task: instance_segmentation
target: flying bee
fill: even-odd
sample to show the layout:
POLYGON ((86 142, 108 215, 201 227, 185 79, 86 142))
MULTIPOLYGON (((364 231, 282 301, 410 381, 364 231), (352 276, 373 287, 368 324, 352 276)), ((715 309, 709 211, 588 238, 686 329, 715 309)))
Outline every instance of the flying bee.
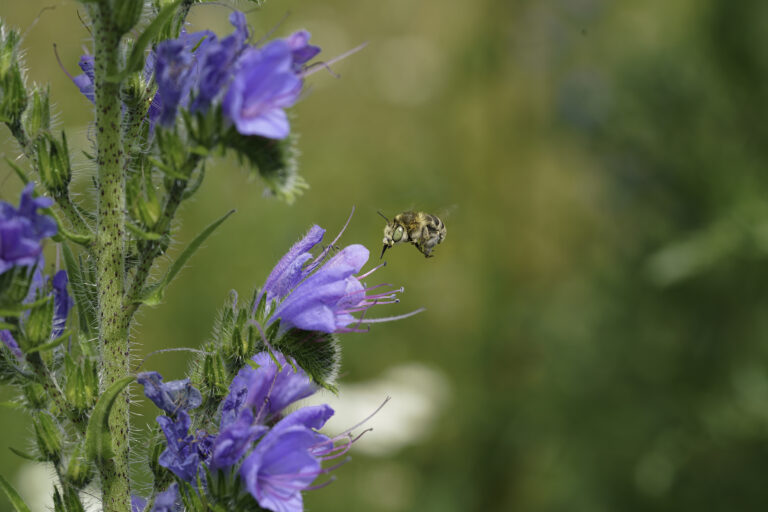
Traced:
POLYGON ((444 223, 436 216, 422 212, 406 211, 396 215, 391 221, 380 212, 378 212, 387 222, 384 228, 383 248, 381 255, 382 259, 386 250, 398 243, 410 242, 426 257, 432 257, 432 250, 444 240, 447 231, 444 223))

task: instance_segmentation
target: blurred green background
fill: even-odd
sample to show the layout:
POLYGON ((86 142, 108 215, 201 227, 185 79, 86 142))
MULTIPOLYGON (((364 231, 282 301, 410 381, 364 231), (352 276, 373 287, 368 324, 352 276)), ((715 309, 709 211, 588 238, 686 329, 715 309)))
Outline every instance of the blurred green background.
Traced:
MULTIPOLYGON (((388 393, 394 400, 369 423, 374 427, 353 452, 353 461, 335 472, 338 482, 305 495, 308 511, 503 511, 764 510, 768 496, 768 186, 768 3, 760 0, 644 0, 324 1, 272 1, 247 16, 258 40, 290 13, 275 35, 306 27, 328 58, 367 40, 368 48, 333 67, 340 79, 321 72, 309 78, 309 94, 294 110, 293 130, 301 134, 301 169, 312 188, 291 207, 262 196, 262 185, 233 160, 216 160, 195 200, 181 212, 177 240, 184 242, 231 207, 238 211, 193 259, 160 308, 143 310, 133 339, 139 356, 160 348, 198 345, 206 339, 217 311, 233 288, 244 294, 261 283, 282 253, 314 222, 336 232, 354 204, 358 209, 341 243, 363 243, 378 255, 383 223, 376 210, 391 214, 413 207, 447 215, 448 237, 429 261, 409 247, 397 247, 372 279, 405 286, 402 303, 378 314, 399 314, 424 305, 426 313, 397 323, 377 325, 367 334, 345 335, 340 416, 347 390, 362 406, 339 431, 371 412, 388 393)), ((56 64, 51 44, 56 43, 65 66, 73 73, 89 35, 78 20, 76 1, 2 1, 0 17, 24 30, 30 80, 48 83, 72 146, 86 145, 92 108, 56 64)), ((192 27, 228 32, 226 6, 194 7, 192 27)), ((4 445, 25 447, 31 427, 10 410, 0 420, 4 445)), ((150 357, 144 367, 180 379, 189 360, 183 352, 150 357)), ((0 458, 0 471, 17 484, 38 475, 7 450, 0 458)), ((0 163, 0 197, 16 202, 20 185, 8 167, 0 163)), ((137 408, 137 426, 150 424, 157 412, 145 404, 137 408)), ((17 150, 3 128, 0 152, 14 159, 17 150)), ((82 163, 78 180, 85 192, 92 170, 82 163)))

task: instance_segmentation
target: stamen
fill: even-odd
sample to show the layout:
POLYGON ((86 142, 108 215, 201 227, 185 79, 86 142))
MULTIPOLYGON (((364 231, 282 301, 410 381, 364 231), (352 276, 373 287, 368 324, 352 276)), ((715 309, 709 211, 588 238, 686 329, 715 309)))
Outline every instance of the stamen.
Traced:
POLYGON ((361 280, 368 276, 380 268, 386 266, 387 262, 385 261, 379 265, 373 268, 364 274, 360 275, 361 276, 356 276, 358 280, 361 280))
POLYGON ((367 417, 357 424, 343 432, 338 435, 340 436, 350 434, 354 430, 363 425, 379 412, 391 399, 391 397, 387 397, 378 408, 372 413, 367 417))
POLYGON ((388 317, 371 319, 361 320, 362 323, 378 323, 387 322, 391 321, 404 319, 413 316, 426 310, 426 308, 420 308, 416 310, 402 315, 388 317))
POLYGON ((53 43, 53 50, 57 61, 60 67, 65 74, 70 80, 74 81, 74 77, 70 74, 63 64, 58 53, 56 43, 53 43))
POLYGON ((304 488, 303 490, 315 490, 323 488, 329 485, 335 481, 336 481, 336 477, 335 476, 331 476, 327 481, 320 484, 318 484, 304 488))
POLYGON ((314 259, 314 261, 305 267, 305 271, 307 275, 311 273, 322 261, 333 246, 335 246, 337 241, 338 241, 344 232, 350 222, 355 210, 355 206, 353 204, 352 210, 345 224, 339 233, 333 241, 314 259))
POLYGON ((300 75, 303 79, 304 78, 313 74, 321 69, 327 69, 330 73, 335 75, 330 68, 331 65, 363 49, 369 43, 365 42, 337 56, 326 62, 319 62, 305 69, 300 75))

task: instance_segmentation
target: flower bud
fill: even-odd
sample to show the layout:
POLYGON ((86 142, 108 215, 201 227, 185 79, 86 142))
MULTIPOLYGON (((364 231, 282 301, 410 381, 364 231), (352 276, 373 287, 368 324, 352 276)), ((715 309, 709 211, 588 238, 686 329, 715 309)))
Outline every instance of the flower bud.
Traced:
POLYGON ((60 194, 65 192, 69 184, 72 174, 67 143, 66 136, 62 131, 62 138, 61 142, 57 141, 53 136, 47 135, 39 140, 36 144, 39 171, 41 180, 46 188, 54 194, 60 194))
POLYGON ((203 374, 204 382, 208 389, 212 390, 216 396, 223 396, 227 394, 230 378, 228 378, 228 374, 222 357, 220 353, 216 352, 211 354, 206 355, 203 366, 203 374))
POLYGON ((6 30, 0 23, 0 118, 4 119, 9 125, 18 127, 23 113, 27 104, 27 97, 18 57, 18 44, 20 40, 19 32, 14 30, 6 30))
POLYGON ((28 317, 24 324, 24 329, 26 336, 19 340, 22 345, 22 350, 28 350, 43 344, 50 340, 52 328, 54 309, 54 304, 52 297, 37 306, 32 308, 28 317))
POLYGON ((43 458, 49 461, 56 463, 60 460, 62 443, 61 434, 58 428, 50 415, 46 413, 42 413, 34 419, 34 426, 38 448, 43 458))
POLYGON ((91 481, 93 474, 93 466, 86 461, 85 456, 85 450, 83 445, 78 445, 71 455, 69 462, 67 466, 66 475, 67 480, 76 488, 80 489, 86 486, 91 481))
POLYGON ((22 266, 15 266, 0 275, 0 304, 19 304, 23 302, 27 295, 31 280, 32 272, 30 267, 22 266))
POLYGON ((37 410, 45 408, 48 403, 49 398, 44 388, 39 382, 30 381, 25 383, 22 388, 24 396, 29 407, 37 410))
POLYGON ((121 34, 126 33, 132 29, 140 19, 143 7, 144 0, 121 0, 114 3, 114 22, 117 29, 121 34))
POLYGON ((31 97, 31 104, 24 114, 23 119, 23 123, 26 134, 32 140, 36 139, 40 133, 49 130, 51 120, 50 111, 49 90, 36 87, 33 91, 31 97))

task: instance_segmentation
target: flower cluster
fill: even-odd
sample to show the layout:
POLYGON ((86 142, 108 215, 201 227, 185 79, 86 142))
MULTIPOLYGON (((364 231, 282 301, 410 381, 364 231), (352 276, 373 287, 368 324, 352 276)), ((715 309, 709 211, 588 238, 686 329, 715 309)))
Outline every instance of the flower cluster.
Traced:
MULTIPOLYGON (((179 108, 186 108, 193 113, 206 113, 215 102, 219 102, 226 118, 244 135, 257 135, 274 139, 285 139, 291 129, 284 109, 296 103, 302 90, 304 69, 307 63, 320 52, 320 48, 309 44, 310 34, 305 31, 299 31, 284 39, 278 39, 259 46, 248 44, 249 34, 244 13, 235 11, 229 17, 235 31, 224 39, 207 30, 191 33, 184 32, 177 38, 161 42, 149 56, 145 68, 145 81, 153 74, 157 89, 149 113, 150 122, 168 126, 174 123, 179 108)), ((72 79, 87 98, 94 101, 93 57, 83 56, 79 64, 84 73, 72 79)))
MULTIPOLYGON (((233 378, 229 393, 221 404, 218 434, 211 434, 199 429, 194 435, 190 433, 191 419, 188 411, 200 405, 199 392, 190 386, 188 380, 164 382, 155 372, 140 373, 137 380, 145 386, 145 394, 169 415, 156 418, 167 440, 167 447, 160 456, 159 463, 173 473, 179 480, 195 486, 200 479, 210 485, 205 475, 214 475, 218 478, 239 478, 250 495, 264 508, 275 511, 299 511, 303 509, 301 491, 309 489, 315 479, 329 470, 322 467, 322 462, 346 452, 350 442, 337 446, 335 440, 317 432, 334 413, 328 405, 304 407, 284 416, 283 410, 291 404, 314 393, 317 388, 295 362, 279 353, 262 352, 252 357, 253 366, 247 365, 233 378)), ((178 494, 177 487, 165 492, 178 494)))
POLYGON ((30 266, 36 264, 42 251, 41 242, 42 238, 51 237, 57 233, 57 225, 51 217, 37 213, 37 209, 49 208, 54 202, 49 198, 41 197, 33 197, 34 184, 30 183, 24 189, 21 196, 19 207, 15 208, 10 204, 0 200, 0 275, 15 266, 30 266))

